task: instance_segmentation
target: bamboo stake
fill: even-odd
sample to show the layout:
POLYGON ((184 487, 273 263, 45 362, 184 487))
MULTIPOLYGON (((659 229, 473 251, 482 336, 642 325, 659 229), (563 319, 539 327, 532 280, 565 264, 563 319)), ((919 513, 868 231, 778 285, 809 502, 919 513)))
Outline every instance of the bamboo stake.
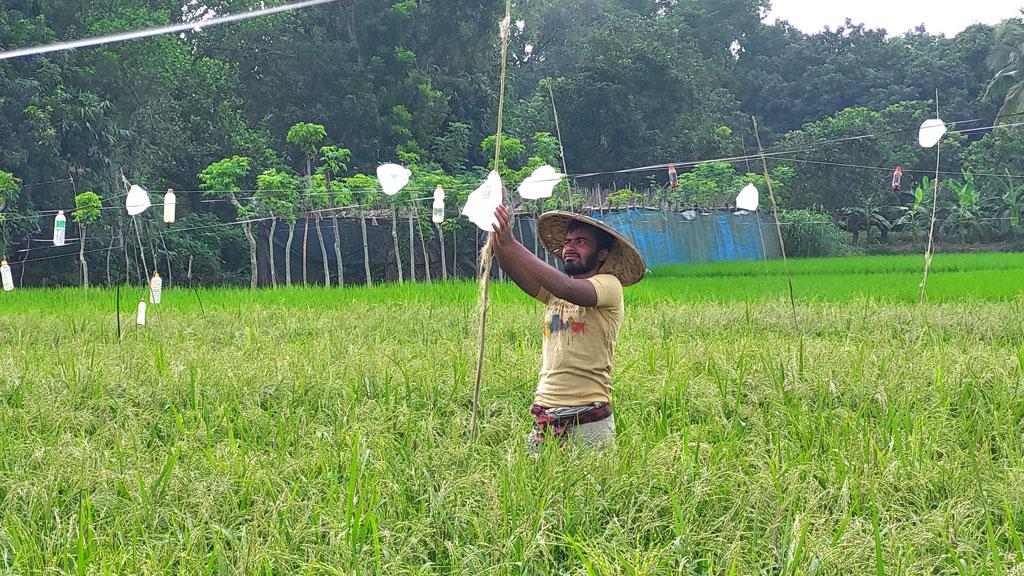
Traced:
MULTIPOLYGON (((487 315, 489 299, 488 290, 493 253, 493 232, 491 232, 480 254, 479 284, 480 288, 480 311, 479 340, 475 381, 474 385, 471 424, 472 435, 474 439, 478 437, 478 419, 480 388, 482 376, 486 336, 487 315)), ((499 169, 502 135, 507 53, 510 36, 509 32, 511 21, 511 0, 506 0, 505 18, 500 22, 501 46, 501 64, 494 166, 495 171, 499 169)))
POLYGON ((798 332, 800 328, 796 312, 794 291, 791 274, 788 265, 784 242, 778 216, 778 207, 772 184, 759 134, 758 125, 756 119, 752 116, 753 127, 758 147, 758 153, 761 160, 763 172, 771 199, 773 215, 775 220, 777 234, 780 245, 780 249, 784 264, 784 268, 787 278, 789 298, 791 306, 792 320, 795 328, 798 332))

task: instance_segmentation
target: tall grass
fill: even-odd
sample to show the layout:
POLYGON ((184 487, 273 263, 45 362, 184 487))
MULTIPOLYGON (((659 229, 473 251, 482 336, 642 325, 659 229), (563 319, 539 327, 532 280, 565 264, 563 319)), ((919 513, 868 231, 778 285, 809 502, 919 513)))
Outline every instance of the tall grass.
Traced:
MULTIPOLYGON (((533 457, 523 446, 540 354, 540 306, 508 286, 494 287, 479 441, 470 442, 469 419, 475 290, 471 283, 350 289, 204 290, 205 317, 190 291, 170 289, 144 329, 129 325, 120 344, 114 334, 114 291, 71 289, 6 293, 0 303, 0 569, 9 573, 480 574, 1010 574, 1024 559, 1021 535, 1024 512, 1024 322, 1018 285, 998 284, 999 273, 1013 278, 1016 270, 965 270, 937 272, 932 303, 922 307, 894 298, 864 297, 826 271, 797 278, 797 285, 827 285, 826 297, 799 303, 803 336, 793 333, 782 293, 744 291, 737 273, 714 299, 688 277, 655 277, 627 291, 627 315, 615 358, 617 446, 603 456, 552 447, 533 457), (958 275, 983 272, 1004 289, 978 293, 958 275)), ((124 296, 125 315, 134 310, 139 294, 124 296)), ((874 273, 879 290, 895 281, 874 273)))

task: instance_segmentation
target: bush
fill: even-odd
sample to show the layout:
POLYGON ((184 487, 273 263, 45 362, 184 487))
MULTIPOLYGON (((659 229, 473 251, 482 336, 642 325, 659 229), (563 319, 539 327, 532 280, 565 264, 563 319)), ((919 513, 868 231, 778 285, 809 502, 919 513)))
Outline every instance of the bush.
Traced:
POLYGON ((796 257, 823 257, 849 255, 852 251, 845 241, 846 235, 841 232, 833 220, 828 214, 811 210, 802 209, 798 210, 784 210, 778 214, 787 256, 796 257))
MULTIPOLYGON (((179 219, 178 224, 165 234, 165 243, 172 254, 171 259, 175 269, 175 278, 184 281, 191 257, 192 261, 193 281, 200 285, 245 285, 249 275, 248 248, 241 225, 222 223, 214 214, 203 214, 191 213, 179 219)), ((263 249, 265 240, 260 240, 259 249, 263 249)), ((254 234, 259 234, 259 229, 254 229, 254 234)))

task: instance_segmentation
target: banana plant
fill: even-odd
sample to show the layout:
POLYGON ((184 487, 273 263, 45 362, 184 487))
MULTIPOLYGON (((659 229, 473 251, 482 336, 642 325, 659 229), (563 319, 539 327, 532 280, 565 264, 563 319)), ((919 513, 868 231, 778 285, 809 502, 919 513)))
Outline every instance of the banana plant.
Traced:
POLYGON ((957 233, 962 240, 966 240, 970 232, 980 233, 980 215, 981 211, 980 198, 980 193, 975 184, 973 174, 964 171, 964 183, 951 179, 946 183, 956 196, 956 202, 943 202, 940 206, 947 214, 941 228, 944 233, 950 234, 957 233))
POLYGON ((885 215, 885 207, 878 203, 875 194, 864 199, 863 203, 857 206, 846 207, 841 210, 842 221, 844 226, 851 235, 853 244, 857 244, 862 231, 867 233, 869 242, 872 228, 878 229, 882 242, 888 241, 888 234, 895 224, 885 215))
POLYGON ((911 234, 912 242, 916 243, 918 231, 923 230, 924 225, 927 221, 930 209, 926 200, 926 196, 925 192, 930 186, 930 182, 928 176, 923 176, 921 184, 913 190, 914 200, 912 206, 904 208, 903 214, 895 221, 894 226, 898 227, 902 230, 908 230, 911 234))
POLYGON ((992 213, 998 217, 999 228, 1003 233, 1008 233, 1014 237, 1024 237, 1024 225, 1022 225, 1022 216, 1024 216, 1024 184, 1017 183, 1007 170, 1005 179, 998 179, 1003 188, 1003 193, 994 195, 985 202, 992 213))

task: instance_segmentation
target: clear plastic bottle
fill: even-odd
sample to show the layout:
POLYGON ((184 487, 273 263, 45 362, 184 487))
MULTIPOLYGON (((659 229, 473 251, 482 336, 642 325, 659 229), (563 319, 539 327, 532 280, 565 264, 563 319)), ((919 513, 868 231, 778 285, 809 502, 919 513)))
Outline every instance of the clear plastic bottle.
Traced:
POLYGON ((2 260, 0 263, 0 276, 2 276, 3 291, 12 291, 14 288, 13 279, 11 269, 6 260, 2 260))
POLYGON ((158 272, 154 271, 154 274, 150 282, 150 303, 160 305, 162 288, 162 279, 158 272))
POLYGON ((434 196, 432 216, 432 221, 436 224, 441 224, 444 220, 445 205, 444 200, 444 190, 439 184, 434 191, 434 196))
POLYGON ((172 189, 169 188, 164 198, 164 203, 163 219, 165 223, 172 223, 175 221, 176 203, 176 197, 172 189))
POLYGON ((140 301, 138 305, 136 323, 140 326, 144 326, 146 322, 146 304, 144 299, 140 299, 140 301))
POLYGON ((65 245, 66 222, 66 218, 63 211, 59 211, 55 220, 54 229, 53 244, 56 246, 61 246, 65 245))

